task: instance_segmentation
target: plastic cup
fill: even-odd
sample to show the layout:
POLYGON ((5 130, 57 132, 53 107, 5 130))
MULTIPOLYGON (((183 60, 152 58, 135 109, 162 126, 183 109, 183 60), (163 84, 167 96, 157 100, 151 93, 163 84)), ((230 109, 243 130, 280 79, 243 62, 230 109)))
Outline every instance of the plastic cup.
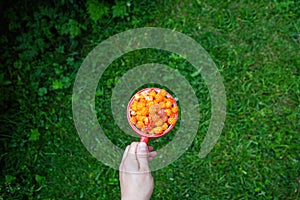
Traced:
MULTIPOLYGON (((157 88, 146 88, 139 91, 134 95, 132 97, 129 102, 127 106, 127 119, 129 124, 135 133, 140 136, 140 142, 143 142, 148 143, 149 139, 154 138, 158 138, 163 136, 172 130, 176 124, 172 125, 169 125, 168 128, 161 133, 159 134, 154 134, 144 133, 133 124, 130 119, 131 119, 131 106, 132 104, 135 100, 137 95, 147 92, 149 92, 149 93, 153 90, 154 90, 158 93, 163 89, 157 88)), ((169 99, 173 100, 173 106, 177 106, 176 100, 168 93, 167 92, 166 97, 169 99)), ((176 123, 178 118, 178 113, 179 112, 175 113, 175 117, 176 123)))

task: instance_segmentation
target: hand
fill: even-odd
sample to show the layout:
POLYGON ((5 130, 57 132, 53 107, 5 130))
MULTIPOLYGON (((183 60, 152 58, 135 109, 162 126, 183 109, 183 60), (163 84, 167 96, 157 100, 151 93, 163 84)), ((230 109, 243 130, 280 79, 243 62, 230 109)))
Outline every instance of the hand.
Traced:
POLYGON ((152 194, 154 186, 154 182, 151 173, 148 162, 154 158, 157 154, 154 150, 152 146, 147 147, 147 144, 143 142, 134 142, 127 147, 123 155, 123 158, 119 168, 120 172, 120 178, 121 192, 122 200, 149 200, 152 194))

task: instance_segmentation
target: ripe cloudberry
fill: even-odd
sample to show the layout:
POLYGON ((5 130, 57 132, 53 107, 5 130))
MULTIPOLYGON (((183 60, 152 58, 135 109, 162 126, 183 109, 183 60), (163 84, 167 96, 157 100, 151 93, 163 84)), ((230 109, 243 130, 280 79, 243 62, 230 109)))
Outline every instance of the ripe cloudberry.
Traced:
POLYGON ((144 127, 144 123, 142 121, 138 121, 136 124, 136 127, 140 129, 144 127))
POLYGON ((176 114, 178 111, 178 106, 173 106, 172 108, 172 112, 176 114))
POLYGON ((164 97, 166 97, 167 93, 166 90, 162 89, 160 92, 160 94, 164 97))
POLYGON ((163 131, 167 129, 168 129, 168 124, 166 123, 164 123, 162 127, 163 131))
POLYGON ((166 108, 171 108, 173 104, 173 102, 169 99, 168 99, 165 104, 166 106, 166 108))
POLYGON ((171 125, 175 125, 176 123, 176 119, 172 117, 171 116, 168 120, 168 123, 171 125))

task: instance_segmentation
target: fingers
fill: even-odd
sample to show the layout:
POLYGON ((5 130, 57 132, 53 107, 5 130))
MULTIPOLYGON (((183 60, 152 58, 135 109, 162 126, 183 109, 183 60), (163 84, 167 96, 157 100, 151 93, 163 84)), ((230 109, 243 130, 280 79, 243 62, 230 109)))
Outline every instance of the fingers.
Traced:
POLYGON ((122 172, 126 171, 126 159, 128 155, 128 152, 130 148, 130 145, 128 145, 125 150, 123 154, 122 160, 120 165, 119 167, 120 175, 119 177, 121 181, 123 177, 123 176, 122 172))
POLYGON ((156 150, 155 152, 153 146, 148 146, 149 154, 149 161, 152 161, 157 154, 156 150))
POLYGON ((130 144, 132 145, 127 146, 127 147, 124 153, 122 162, 120 167, 120 171, 131 172, 137 172, 139 169, 139 164, 136 153, 137 152, 138 142, 134 142, 130 144))
POLYGON ((125 150, 123 154, 122 161, 123 162, 126 158, 128 154, 129 148, 130 150, 130 145, 128 145, 125 150))
POLYGON ((148 171, 150 170, 149 165, 149 161, 153 160, 153 159, 157 154, 157 153, 152 146, 147 146, 147 144, 143 142, 132 142, 131 145, 128 145, 125 150, 123 156, 122 161, 119 168, 120 172, 139 172, 148 171))
POLYGON ((157 154, 157 152, 155 151, 151 151, 153 152, 149 152, 149 161, 153 160, 154 158, 157 154))
POLYGON ((140 142, 138 146, 137 156, 139 163, 139 170, 142 171, 147 171, 151 170, 149 168, 148 160, 149 162, 149 153, 147 145, 145 142, 140 142))
POLYGON ((149 153, 150 152, 154 150, 153 146, 148 146, 149 153))

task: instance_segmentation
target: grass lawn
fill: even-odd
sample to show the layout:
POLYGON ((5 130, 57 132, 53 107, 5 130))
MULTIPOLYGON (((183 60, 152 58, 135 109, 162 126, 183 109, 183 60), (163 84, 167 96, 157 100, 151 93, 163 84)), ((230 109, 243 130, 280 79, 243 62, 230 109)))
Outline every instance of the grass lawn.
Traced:
MULTIPOLYGON (((132 1, 74 1, 70 0, 50 2, 23 0, 0 3, 1 17, 2 22, 0 40, 0 97, 1 101, 0 126, 1 158, 0 199, 120 199, 120 189, 117 171, 101 163, 88 152, 82 143, 75 129, 72 112, 72 94, 74 81, 80 65, 91 50, 104 40, 118 33, 135 28, 144 27, 159 27, 171 29, 186 34, 202 45, 213 59, 223 78, 227 97, 226 108, 226 122, 222 133, 213 150, 205 158, 199 159, 198 154, 209 125, 211 114, 211 104, 207 87, 201 77, 192 77, 193 69, 185 59, 161 50, 145 49, 131 52, 114 61, 104 74, 99 82, 96 94, 97 117, 107 137, 116 145, 122 148, 138 139, 124 134, 113 121, 110 107, 112 91, 120 78, 130 69, 142 64, 153 62, 165 64, 179 71, 190 83, 198 97, 201 120, 197 135, 192 144, 180 158, 168 166, 153 172, 155 187, 152 199, 272 199, 295 200, 300 198, 300 45, 300 3, 296 1, 215 1, 178 0, 170 1, 132 1)), ((173 132, 165 137, 150 142, 157 149, 164 147, 173 137, 173 132)))

